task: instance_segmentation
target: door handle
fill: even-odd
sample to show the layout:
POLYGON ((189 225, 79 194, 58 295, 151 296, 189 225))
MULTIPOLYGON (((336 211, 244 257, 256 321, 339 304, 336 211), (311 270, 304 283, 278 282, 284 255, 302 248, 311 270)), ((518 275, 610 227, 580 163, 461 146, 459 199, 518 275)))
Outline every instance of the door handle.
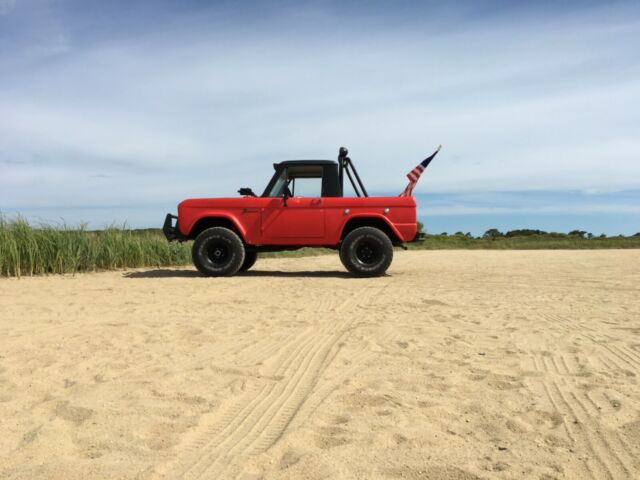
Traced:
POLYGON ((321 205, 322 203, 322 199, 320 198, 316 198, 311 201, 311 205, 315 206, 317 205, 321 205))

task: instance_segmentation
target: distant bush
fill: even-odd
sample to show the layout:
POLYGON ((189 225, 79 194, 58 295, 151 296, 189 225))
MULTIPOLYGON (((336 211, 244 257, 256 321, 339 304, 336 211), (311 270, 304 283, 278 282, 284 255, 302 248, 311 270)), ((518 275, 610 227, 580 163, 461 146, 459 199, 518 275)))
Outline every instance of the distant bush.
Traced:
POLYGON ((569 236, 576 236, 582 238, 583 238, 587 237, 588 233, 588 232, 580 230, 574 230, 568 233, 569 236))
POLYGON ((607 237, 603 235, 599 237, 575 235, 552 232, 547 233, 539 230, 523 230, 507 232, 505 236, 496 229, 489 229, 480 239, 461 234, 449 236, 441 235, 427 235, 422 242, 410 244, 410 248, 415 249, 595 249, 640 248, 640 234, 629 237, 618 236, 614 237, 607 237), (526 232, 519 235, 515 232, 526 232))
POLYGON ((502 237, 505 235, 497 229, 493 228, 488 230, 483 234, 483 238, 489 238, 493 239, 494 238, 502 237))
POLYGON ((506 232, 505 236, 508 237, 517 237, 537 235, 547 235, 547 232, 539 230, 529 229, 516 229, 518 230, 513 230, 506 232))

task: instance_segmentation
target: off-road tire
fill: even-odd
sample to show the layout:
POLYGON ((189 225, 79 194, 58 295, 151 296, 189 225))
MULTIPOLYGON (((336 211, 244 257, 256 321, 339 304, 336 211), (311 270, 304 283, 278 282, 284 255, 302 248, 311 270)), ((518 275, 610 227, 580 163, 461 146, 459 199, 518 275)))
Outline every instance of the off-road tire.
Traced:
POLYGON ((192 256, 194 264, 201 273, 208 276, 231 276, 238 272, 245 260, 245 250, 243 242, 237 234, 229 229, 221 227, 214 227, 205 230, 198 235, 194 242, 192 250, 192 256))
POLYGON ((393 256, 393 246, 388 236, 382 231, 373 227, 360 227, 350 232, 343 241, 340 248, 340 259, 348 271, 358 276, 367 277, 380 276, 384 274, 392 262, 393 256))
POLYGON ((257 259, 258 255, 258 253, 254 251, 249 250, 245 250, 245 258, 243 263, 239 270, 241 272, 243 272, 249 270, 255 263, 257 259))

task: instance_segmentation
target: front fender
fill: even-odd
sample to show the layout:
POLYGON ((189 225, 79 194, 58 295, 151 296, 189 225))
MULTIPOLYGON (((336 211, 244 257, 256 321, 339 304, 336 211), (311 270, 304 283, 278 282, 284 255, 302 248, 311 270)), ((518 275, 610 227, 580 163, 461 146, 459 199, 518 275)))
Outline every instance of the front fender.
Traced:
POLYGON ((234 213, 228 211, 212 210, 208 210, 189 211, 192 210, 187 208, 183 211, 179 212, 179 227, 181 232, 186 236, 190 236, 193 229, 200 221, 210 219, 222 219, 231 224, 246 242, 247 229, 243 223, 234 213))

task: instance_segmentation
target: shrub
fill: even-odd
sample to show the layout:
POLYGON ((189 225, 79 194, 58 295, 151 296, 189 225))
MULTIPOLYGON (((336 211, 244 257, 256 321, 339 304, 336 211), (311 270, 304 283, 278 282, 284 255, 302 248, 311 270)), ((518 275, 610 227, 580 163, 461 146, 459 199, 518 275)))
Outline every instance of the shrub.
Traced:
POLYGON ((483 234, 483 238, 490 238, 492 239, 505 236, 504 235, 504 234, 497 229, 493 228, 488 230, 483 234))
POLYGON ((547 232, 535 229, 515 229, 517 230, 512 230, 507 232, 505 235, 507 237, 520 237, 524 236, 543 235, 547 235, 547 232))

